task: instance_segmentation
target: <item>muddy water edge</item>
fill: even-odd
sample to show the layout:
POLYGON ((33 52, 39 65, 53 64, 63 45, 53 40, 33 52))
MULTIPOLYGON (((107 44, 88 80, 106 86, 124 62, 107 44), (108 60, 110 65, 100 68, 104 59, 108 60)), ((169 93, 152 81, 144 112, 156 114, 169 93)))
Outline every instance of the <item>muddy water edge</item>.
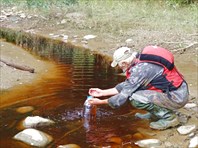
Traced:
POLYGON ((7 147, 32 147, 24 143, 13 139, 13 136, 22 130, 21 123, 27 116, 39 116, 53 120, 56 124, 49 126, 36 126, 35 128, 48 134, 53 137, 53 142, 47 147, 55 147, 66 144, 73 143, 83 147, 120 146, 129 146, 136 147, 133 143, 138 140, 143 139, 150 136, 143 130, 148 128, 148 122, 140 120, 134 118, 134 113, 138 111, 126 104, 126 105, 116 110, 111 109, 109 106, 99 106, 97 109, 97 117, 95 122, 85 126, 82 117, 83 104, 86 98, 88 90, 91 87, 109 88, 114 86, 125 78, 117 74, 120 72, 109 67, 109 61, 105 58, 98 54, 93 53, 86 49, 73 46, 57 40, 53 40, 24 33, 17 33, 10 31, 5 33, 1 33, 1 37, 24 48, 33 54, 39 56, 40 60, 53 61, 54 66, 53 71, 49 71, 34 83, 8 90, 1 94, 1 100, 9 100, 0 109, 0 145, 7 147), (30 106, 33 110, 23 113, 16 112, 21 107, 25 107, 30 106))

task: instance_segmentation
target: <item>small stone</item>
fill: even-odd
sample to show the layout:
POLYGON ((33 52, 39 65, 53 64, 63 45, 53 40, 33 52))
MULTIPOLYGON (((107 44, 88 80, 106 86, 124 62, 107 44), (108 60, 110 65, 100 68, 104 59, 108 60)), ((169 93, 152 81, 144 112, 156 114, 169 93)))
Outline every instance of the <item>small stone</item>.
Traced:
POLYGON ((198 136, 193 137, 190 141, 189 148, 194 148, 198 147, 198 136))
POLYGON ((63 35, 63 40, 67 40, 68 39, 68 35, 63 35))
POLYGON ((86 41, 80 41, 84 44, 88 44, 88 42, 86 41))
POLYGON ((25 107, 20 107, 15 110, 19 113, 25 114, 24 113, 30 112, 34 110, 34 107, 30 106, 23 106, 25 107))
POLYGON ((129 44, 132 43, 133 40, 130 38, 126 40, 125 43, 129 44))
POLYGON ((60 37, 60 35, 54 35, 51 37, 56 38, 60 37))
POLYGON ((65 145, 60 145, 56 148, 81 148, 79 145, 75 144, 69 144, 65 145))
POLYGON ((188 109, 190 108, 193 108, 197 106, 195 103, 188 103, 183 107, 188 109))
POLYGON ((94 35, 87 35, 83 37, 83 39, 88 40, 95 38, 97 37, 94 35))
POLYGON ((189 125, 185 126, 181 126, 178 128, 177 129, 177 130, 180 134, 185 135, 190 133, 196 129, 196 125, 189 125))
POLYGON ((34 116, 32 117, 26 117, 26 118, 23 122, 23 126, 27 128, 32 127, 34 127, 38 125, 50 125, 54 123, 55 122, 49 119, 46 119, 38 116, 34 116))
POLYGON ((138 140, 143 139, 143 135, 140 133, 136 133, 133 135, 133 139, 134 139, 138 140))
POLYGON ((140 147, 156 147, 161 145, 161 141, 157 139, 148 139, 144 140, 140 140, 134 143, 140 147))
POLYGON ((195 133, 191 133, 187 136, 190 138, 194 137, 195 135, 195 133))
POLYGON ((108 142, 119 144, 122 144, 122 139, 119 137, 111 137, 107 139, 107 143, 108 142))
POLYGON ((47 145, 53 140, 51 136, 45 133, 35 129, 33 129, 29 128, 31 129, 26 129, 17 134, 13 137, 15 139, 23 142, 28 144, 32 146, 41 147, 45 147, 47 145))
POLYGON ((183 125, 186 124, 191 116, 190 115, 186 115, 181 113, 176 114, 178 115, 179 122, 183 125))
POLYGON ((169 142, 164 142, 164 145, 167 147, 171 148, 173 145, 169 142))
POLYGON ((67 22, 66 19, 62 19, 64 20, 60 20, 62 21, 59 23, 64 24, 67 22))
POLYGON ((22 14, 20 14, 21 19, 22 18, 26 18, 26 16, 23 12, 22 14))

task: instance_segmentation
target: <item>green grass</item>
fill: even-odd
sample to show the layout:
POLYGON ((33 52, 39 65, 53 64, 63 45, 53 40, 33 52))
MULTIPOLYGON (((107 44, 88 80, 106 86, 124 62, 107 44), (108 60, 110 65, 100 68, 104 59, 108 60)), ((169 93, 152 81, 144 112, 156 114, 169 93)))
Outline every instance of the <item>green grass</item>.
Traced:
POLYGON ((78 18, 68 21, 72 27, 76 27, 78 29, 91 29, 98 32, 103 32, 115 34, 119 35, 126 34, 134 29, 160 31, 165 31, 175 30, 185 32, 193 32, 198 26, 197 17, 198 19, 198 4, 194 3, 186 5, 181 5, 181 2, 188 2, 185 0, 171 0, 167 1, 143 0, 139 1, 133 0, 61 0, 57 1, 53 0, 36 0, 23 0, 16 2, 16 0, 1 0, 2 4, 17 5, 22 8, 31 11, 38 12, 37 9, 46 17, 54 18, 56 12, 60 12, 62 15, 62 19, 69 19, 65 16, 69 13, 77 13, 83 15, 83 19, 79 22, 78 18))
POLYGON ((150 29, 158 31, 159 30, 169 30, 172 28, 176 28, 182 30, 186 30, 191 31, 197 27, 198 9, 197 5, 188 5, 181 7, 178 6, 177 8, 168 6, 164 3, 153 2, 143 1, 129 1, 131 0, 119 1, 108 0, 104 1, 94 0, 88 2, 81 0, 79 3, 78 8, 73 8, 78 12, 83 12, 86 16, 86 27, 101 31, 110 32, 120 32, 127 31, 131 29, 150 29))

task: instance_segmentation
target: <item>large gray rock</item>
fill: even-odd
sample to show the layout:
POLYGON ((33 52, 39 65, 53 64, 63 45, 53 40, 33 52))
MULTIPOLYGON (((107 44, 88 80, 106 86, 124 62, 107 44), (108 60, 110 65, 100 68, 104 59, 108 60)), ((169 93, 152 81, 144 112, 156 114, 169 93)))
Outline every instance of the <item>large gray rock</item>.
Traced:
POLYGON ((34 127, 38 125, 50 125, 54 123, 55 123, 55 122, 49 119, 44 118, 37 116, 33 116, 31 117, 26 117, 24 121, 23 120, 23 125, 25 128, 34 127))
POLYGON ((15 139, 23 142, 32 146, 40 147, 44 147, 48 145, 53 139, 51 136, 45 133, 35 129, 29 128, 31 129, 26 129, 17 134, 13 137, 15 139))

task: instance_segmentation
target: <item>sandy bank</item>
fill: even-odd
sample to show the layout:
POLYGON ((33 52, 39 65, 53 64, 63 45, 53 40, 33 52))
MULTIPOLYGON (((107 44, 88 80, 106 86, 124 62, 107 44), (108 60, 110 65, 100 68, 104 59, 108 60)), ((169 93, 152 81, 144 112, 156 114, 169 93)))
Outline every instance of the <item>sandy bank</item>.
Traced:
POLYGON ((27 66, 35 69, 35 72, 33 73, 28 72, 30 71, 25 71, 17 69, 14 68, 6 65, 5 63, 1 62, 0 63, 0 89, 3 92, 5 90, 18 86, 26 84, 30 84, 37 80, 37 79, 41 78, 41 76, 46 74, 50 69, 54 68, 54 66, 51 62, 47 61, 44 61, 38 57, 35 56, 21 48, 10 43, 9 43, 2 41, 1 42, 0 47, 1 45, 0 52, 0 58, 5 61, 11 63, 12 63, 23 66, 27 66))

